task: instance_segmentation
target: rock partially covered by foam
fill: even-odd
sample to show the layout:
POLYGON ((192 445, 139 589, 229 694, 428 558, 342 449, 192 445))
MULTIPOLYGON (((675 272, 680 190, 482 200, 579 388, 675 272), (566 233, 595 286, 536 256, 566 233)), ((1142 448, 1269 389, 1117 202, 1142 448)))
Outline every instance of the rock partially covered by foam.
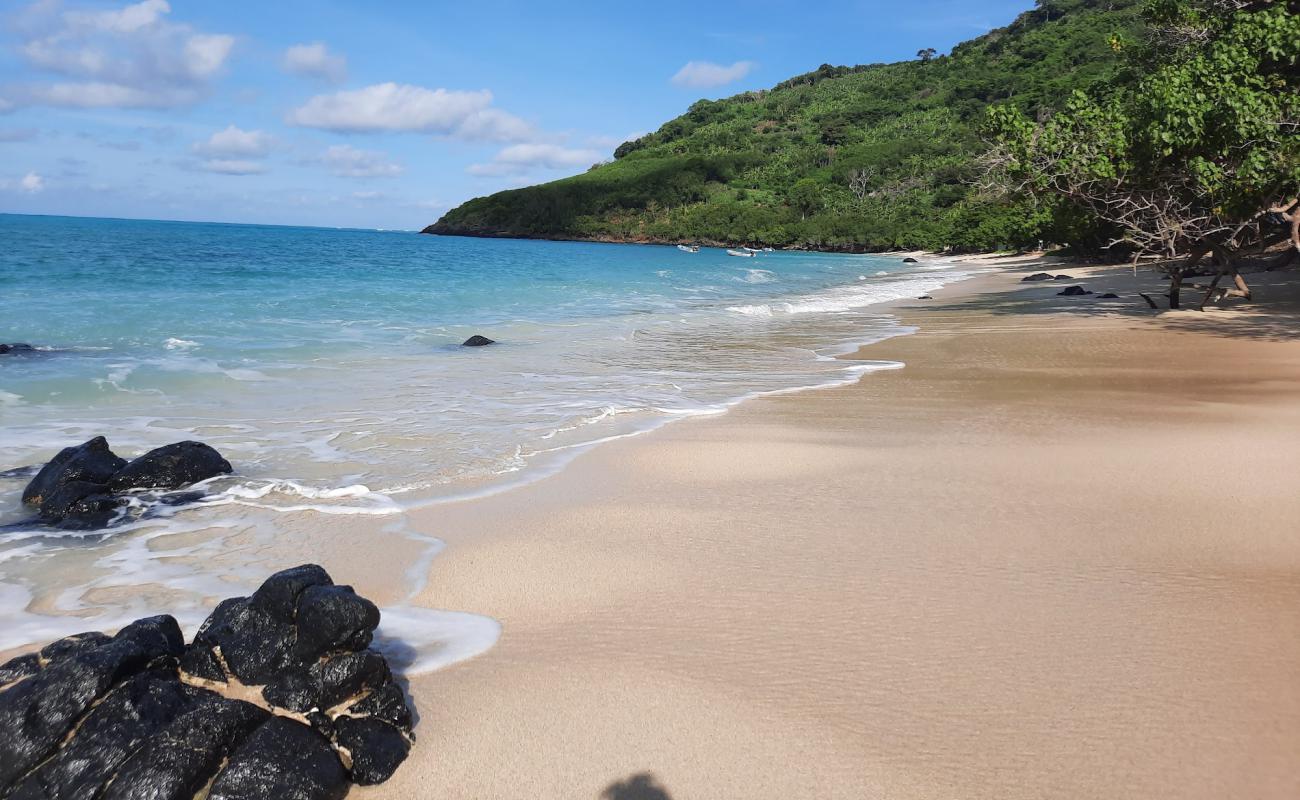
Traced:
POLYGON ((17 354, 29 354, 38 352, 36 348, 30 344, 24 343, 0 343, 0 355, 17 354))
POLYGON ((252 596, 222 601, 187 648, 175 620, 168 616, 138 620, 113 636, 93 632, 70 637, 0 666, 0 799, 11 800, 97 797, 106 800, 190 800, 206 788, 212 800, 336 800, 346 794, 350 783, 371 784, 387 780, 407 756, 413 738, 411 709, 382 655, 368 648, 379 619, 378 608, 346 586, 336 586, 322 567, 306 565, 272 575, 252 596))
POLYGON ((213 448, 203 443, 194 441, 184 441, 164 446, 150 451, 128 463, 109 479, 109 487, 117 493, 136 489, 175 489, 232 472, 232 465, 213 448))
POLYGON ((210 446, 198 442, 184 441, 155 449, 129 462, 113 453, 104 437, 100 436, 80 445, 66 448, 37 472, 22 495, 23 503, 36 509, 42 520, 59 527, 73 529, 95 529, 105 527, 115 519, 129 500, 123 493, 139 489, 172 490, 233 471, 230 463, 210 446))

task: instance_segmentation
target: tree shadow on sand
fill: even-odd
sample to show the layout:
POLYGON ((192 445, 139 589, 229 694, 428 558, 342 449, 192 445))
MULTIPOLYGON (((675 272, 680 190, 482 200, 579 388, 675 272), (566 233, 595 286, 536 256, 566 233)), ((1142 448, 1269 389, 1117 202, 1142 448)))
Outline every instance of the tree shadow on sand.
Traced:
POLYGON ((672 800, 671 795, 657 781, 652 773, 638 773, 624 780, 613 783, 602 792, 601 796, 602 800, 672 800))
POLYGON ((1058 314, 1086 317, 1103 317, 1157 321, 1169 330, 1191 333, 1206 333, 1235 338, 1280 342, 1300 340, 1300 304, 1295 300, 1300 282, 1294 272, 1248 273, 1256 298, 1249 302, 1234 299, 1220 304, 1209 304, 1205 313, 1195 311, 1202 298, 1194 290, 1185 289, 1185 310, 1172 312, 1166 309, 1165 286, 1153 276, 1145 275, 1136 283, 1117 270, 1110 274, 1068 281, 1035 283, 1015 287, 1013 291, 988 293, 949 302, 926 303, 925 309, 932 312, 980 312, 998 316, 1031 316, 1058 314), (1094 294, 1071 297, 1057 294, 1064 286, 1077 284, 1095 290, 1094 294), (1141 297, 1138 291, 1147 292, 1161 307, 1153 310, 1141 297), (1114 284, 1119 298, 1101 298, 1114 284), (1232 314, 1215 313, 1225 310, 1236 312, 1232 314))

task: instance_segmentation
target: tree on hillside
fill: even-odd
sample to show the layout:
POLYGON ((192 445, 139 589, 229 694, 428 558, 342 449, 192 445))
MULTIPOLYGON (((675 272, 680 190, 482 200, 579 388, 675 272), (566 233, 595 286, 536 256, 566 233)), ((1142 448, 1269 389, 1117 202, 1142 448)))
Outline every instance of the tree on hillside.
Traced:
POLYGON ((1111 246, 1124 246, 1138 258, 1149 254, 1167 259, 1171 308, 1178 308, 1181 283, 1207 255, 1219 266, 1207 300, 1225 273, 1233 277, 1241 294, 1249 298, 1250 290, 1236 269, 1242 252, 1290 242, 1291 259, 1300 249, 1300 3, 1295 0, 1153 0, 1146 10, 1147 40, 1132 44, 1116 37, 1111 46, 1126 53, 1132 78, 1103 96, 1074 92, 1062 112, 1036 123, 1008 104, 988 111, 993 144, 984 162, 991 186, 1081 208, 1117 232, 1111 246))
POLYGON ((924 63, 931 61, 937 54, 937 50, 934 48, 925 48, 917 51, 917 57, 924 63))

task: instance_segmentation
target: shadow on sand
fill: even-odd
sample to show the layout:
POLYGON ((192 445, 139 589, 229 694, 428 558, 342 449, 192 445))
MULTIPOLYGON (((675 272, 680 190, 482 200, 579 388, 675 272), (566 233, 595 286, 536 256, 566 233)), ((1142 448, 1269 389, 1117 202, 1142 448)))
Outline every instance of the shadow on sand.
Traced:
POLYGON ((624 780, 613 783, 602 792, 601 797, 605 800, 672 800, 671 796, 663 786, 659 784, 652 773, 638 773, 624 780))
POLYGON ((944 312, 981 312, 995 315, 1030 316, 1060 313, 1083 316, 1106 316, 1114 318, 1157 319, 1171 330, 1193 333, 1209 333, 1236 338, 1282 342, 1300 340, 1300 276, 1293 270, 1247 274, 1255 296, 1253 301, 1230 300, 1218 305, 1210 303, 1204 313, 1196 311, 1202 296, 1190 287, 1184 290, 1184 310, 1171 312, 1164 308, 1153 310, 1137 294, 1145 291, 1163 304, 1166 284, 1145 272, 1136 281, 1126 270, 1116 269, 1097 276, 1069 281, 1027 284, 1020 291, 984 294, 949 303, 938 302, 925 305, 928 310, 944 312), (1074 297, 1057 295, 1064 286, 1076 284, 1095 290, 1096 294, 1074 297), (1112 290, 1121 295, 1116 299, 1102 299, 1099 294, 1112 290), (1215 313, 1230 309, 1234 314, 1215 313))

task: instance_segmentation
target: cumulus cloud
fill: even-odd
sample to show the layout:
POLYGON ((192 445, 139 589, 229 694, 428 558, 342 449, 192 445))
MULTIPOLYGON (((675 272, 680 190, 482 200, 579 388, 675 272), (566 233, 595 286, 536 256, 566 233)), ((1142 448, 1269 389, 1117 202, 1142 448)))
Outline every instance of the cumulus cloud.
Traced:
POLYGON ((15 190, 33 194, 42 191, 45 187, 44 178, 34 171, 30 171, 20 178, 14 179, 0 179, 0 190, 15 190))
POLYGON ((84 108, 120 107, 131 108, 165 108, 190 104, 201 98, 228 58, 236 41, 230 35, 199 32, 190 26, 167 20, 171 7, 166 0, 144 0, 138 3, 108 10, 58 10, 58 3, 38 2, 27 10, 22 29, 25 37, 18 50, 32 68, 62 76, 65 80, 27 85, 11 89, 10 104, 32 104, 84 108))
POLYGON ((283 70, 294 74, 324 80, 335 83, 340 83, 346 79, 347 69, 346 58, 340 54, 331 53, 323 42, 293 45, 286 50, 282 60, 283 70))
POLYGON ((328 148, 319 160, 336 176, 353 178, 396 177, 404 171, 403 165, 389 161, 387 155, 381 152, 364 150, 345 145, 336 145, 328 148))
POLYGON ((517 141, 533 136, 532 127, 513 115, 491 106, 492 94, 488 91, 451 91, 389 82, 358 89, 318 95, 288 114, 288 122, 293 125, 347 133, 384 132, 412 132, 451 136, 472 140, 517 141))
POLYGON ((540 169, 553 170, 570 170, 580 167, 587 167, 601 159, 605 155, 601 150, 568 148, 556 144, 542 143, 525 143, 508 146, 496 154, 490 163, 471 165, 467 170, 470 174, 480 176, 494 176, 521 175, 540 169))
POLYGON ((691 61, 682 67, 670 80, 676 86, 690 88, 710 88, 725 85, 744 78, 756 69, 757 64, 750 61, 740 61, 727 66, 705 61, 691 61))
POLYGON ((260 130, 245 131, 232 124, 223 130, 215 132, 206 141, 196 143, 191 147, 195 154, 217 158, 244 158, 255 159, 265 157, 274 146, 274 137, 260 130))

